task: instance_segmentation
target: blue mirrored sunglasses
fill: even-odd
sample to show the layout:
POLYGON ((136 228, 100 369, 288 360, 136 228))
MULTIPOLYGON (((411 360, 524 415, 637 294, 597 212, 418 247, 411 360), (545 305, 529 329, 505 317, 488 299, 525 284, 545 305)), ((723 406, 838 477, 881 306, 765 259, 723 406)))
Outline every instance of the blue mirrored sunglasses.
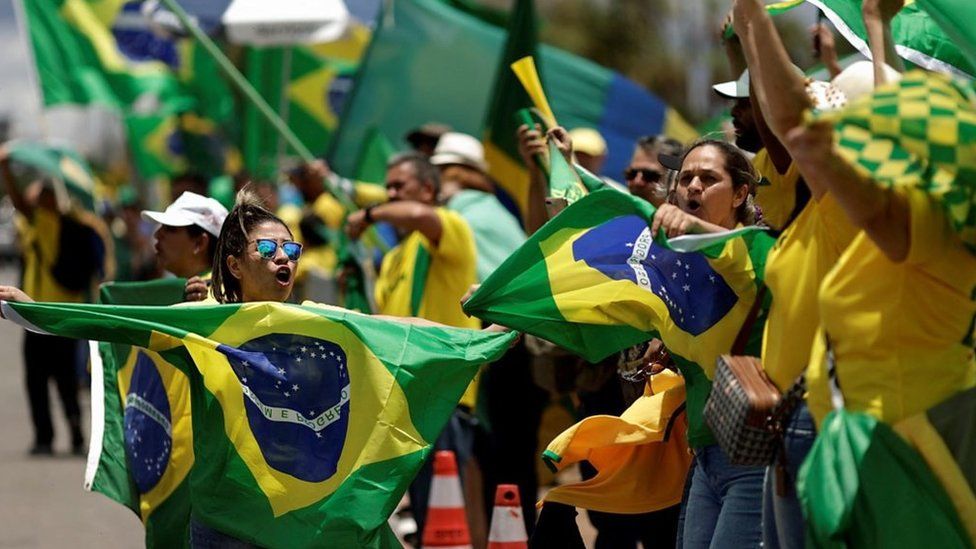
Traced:
MULTIPOLYGON (((278 242, 272 239, 255 239, 258 254, 264 259, 274 259, 279 245, 278 242)), ((303 247, 300 243, 292 241, 286 241, 281 244, 281 248, 290 261, 298 261, 301 256, 303 247)))

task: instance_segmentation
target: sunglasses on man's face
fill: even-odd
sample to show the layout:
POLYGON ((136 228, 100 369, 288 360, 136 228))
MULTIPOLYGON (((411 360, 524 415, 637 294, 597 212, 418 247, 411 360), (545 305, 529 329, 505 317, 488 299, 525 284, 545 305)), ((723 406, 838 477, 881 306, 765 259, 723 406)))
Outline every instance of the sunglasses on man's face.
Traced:
MULTIPOLYGON (((276 255, 279 244, 276 240, 270 239, 257 239, 255 241, 257 250, 261 258, 267 260, 273 259, 276 255)), ((298 261, 301 256, 303 247, 300 243, 292 241, 286 241, 280 244, 283 251, 290 261, 298 261)))
POLYGON ((659 171, 646 168, 629 168, 624 171, 625 180, 630 181, 635 179, 639 173, 644 181, 650 183, 655 183, 661 180, 663 174, 659 171))

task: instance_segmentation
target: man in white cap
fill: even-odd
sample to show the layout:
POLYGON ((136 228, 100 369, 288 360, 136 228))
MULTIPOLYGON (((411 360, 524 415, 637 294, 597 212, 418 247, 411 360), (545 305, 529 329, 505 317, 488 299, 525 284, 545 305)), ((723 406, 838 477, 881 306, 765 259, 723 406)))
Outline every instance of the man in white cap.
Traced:
POLYGON ((477 277, 479 284, 525 241, 526 237, 518 221, 496 198, 494 186, 488 176, 483 146, 479 140, 472 136, 456 132, 449 132, 442 135, 431 158, 431 163, 439 169, 441 182, 440 200, 448 209, 458 212, 469 224, 474 234, 477 256, 477 277))
POLYGON ((227 209, 213 198, 205 197, 187 190, 163 211, 143 211, 141 216, 161 224, 154 234, 156 240, 155 247, 158 262, 163 269, 179 277, 187 278, 206 275, 210 272, 216 244, 224 220, 228 214, 227 209))

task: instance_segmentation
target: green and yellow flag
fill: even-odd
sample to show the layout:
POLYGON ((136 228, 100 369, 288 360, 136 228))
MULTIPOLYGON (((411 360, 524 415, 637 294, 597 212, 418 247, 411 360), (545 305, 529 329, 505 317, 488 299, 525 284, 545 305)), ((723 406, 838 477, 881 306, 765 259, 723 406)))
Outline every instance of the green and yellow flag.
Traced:
MULTIPOLYGON (((376 318, 328 306, 269 303, 174 307, 134 307, 40 303, 4 303, 5 316, 32 330, 72 337, 135 345, 156 353, 188 378, 191 397, 194 464, 189 478, 193 517, 222 532, 265 547, 400 547, 386 522, 419 468, 464 391, 482 363, 494 361, 506 351, 516 335, 410 324, 376 318)), ((144 398, 140 405, 156 419, 164 419, 164 401, 144 398)))
MULTIPOLYGON (((968 2, 938 0, 906 0, 905 5, 891 21, 892 36, 898 55, 919 67, 938 72, 970 77, 976 76, 976 61, 969 57, 940 25, 944 22, 932 17, 928 8, 940 5, 943 17, 954 17, 958 25, 969 20, 966 16, 973 12, 968 2), (967 3, 964 9, 946 9, 954 2, 960 7, 962 3, 967 3)), ((807 2, 820 8, 841 34, 862 54, 870 58, 867 35, 861 11, 861 0, 807 0, 807 2)))
MULTIPOLYGON (((689 405, 689 439, 694 447, 711 439, 700 417, 718 356, 728 353, 755 300, 764 273, 765 259, 774 239, 754 227, 716 235, 693 235, 667 241, 651 234, 650 226, 655 210, 647 201, 607 188, 579 199, 537 231, 483 283, 463 307, 468 314, 541 337, 595 362, 615 352, 647 340, 657 334, 678 361, 686 380, 689 405)), ((749 349, 758 355, 762 329, 759 320, 749 349)))
MULTIPOLYGON (((328 43, 303 46, 268 48, 248 47, 245 57, 245 73, 249 81, 280 114, 302 143, 310 150, 316 153, 325 151, 330 144, 346 99, 351 92, 360 60, 371 38, 371 32, 365 25, 355 22, 343 39, 328 43)), ((244 120, 241 145, 247 165, 248 172, 257 177, 273 179, 278 176, 278 156, 281 149, 287 154, 294 154, 252 104, 244 108, 244 120)))
POLYGON ((24 0, 27 29, 35 61, 43 106, 98 104, 119 112, 125 120, 134 166, 143 178, 172 175, 189 167, 209 176, 221 172, 232 155, 224 143, 222 131, 233 126, 233 96, 225 82, 219 77, 215 61, 191 40, 164 35, 152 29, 148 18, 142 12, 144 2, 115 0, 24 0))
POLYGON ((831 121, 835 127, 835 138, 841 155, 862 173, 884 186, 909 186, 922 189, 943 205, 950 223, 970 250, 976 253, 976 96, 970 84, 955 80, 949 76, 921 71, 910 71, 898 82, 880 87, 872 94, 850 104, 843 109, 814 114, 813 119, 831 121))
MULTIPOLYGON (((146 527, 146 547, 180 547, 187 546, 191 504, 190 499, 189 474, 194 462, 189 380, 185 373, 154 351, 119 343, 93 342, 91 357, 92 395, 91 442, 85 476, 85 489, 100 493, 128 507, 139 516, 146 527)), ((100 290, 100 303, 120 305, 170 305, 182 301, 185 279, 175 278, 141 282, 103 284, 100 290)))
POLYGON ((886 424, 869 415, 838 409, 828 415, 811 450, 800 469, 797 486, 806 521, 808 546, 816 548, 911 548, 920 547, 965 548, 973 546, 950 498, 919 454, 886 424))
POLYGON ((521 215, 525 215, 528 205, 529 176, 518 152, 516 132, 519 125, 516 115, 518 110, 532 106, 532 100, 510 68, 513 63, 527 56, 535 56, 537 47, 537 25, 533 0, 516 0, 509 22, 507 38, 504 45, 486 119, 484 138, 485 156, 489 166, 489 173, 499 184, 501 192, 510 204, 514 204, 521 215))

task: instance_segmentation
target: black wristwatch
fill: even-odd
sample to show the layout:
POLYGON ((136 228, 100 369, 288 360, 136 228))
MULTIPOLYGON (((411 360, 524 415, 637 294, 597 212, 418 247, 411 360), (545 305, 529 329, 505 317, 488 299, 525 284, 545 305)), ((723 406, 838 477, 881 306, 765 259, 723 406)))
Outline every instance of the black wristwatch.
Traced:
POLYGON ((373 224, 375 221, 372 215, 372 212, 376 205, 372 205, 364 208, 364 221, 369 224, 373 224))

